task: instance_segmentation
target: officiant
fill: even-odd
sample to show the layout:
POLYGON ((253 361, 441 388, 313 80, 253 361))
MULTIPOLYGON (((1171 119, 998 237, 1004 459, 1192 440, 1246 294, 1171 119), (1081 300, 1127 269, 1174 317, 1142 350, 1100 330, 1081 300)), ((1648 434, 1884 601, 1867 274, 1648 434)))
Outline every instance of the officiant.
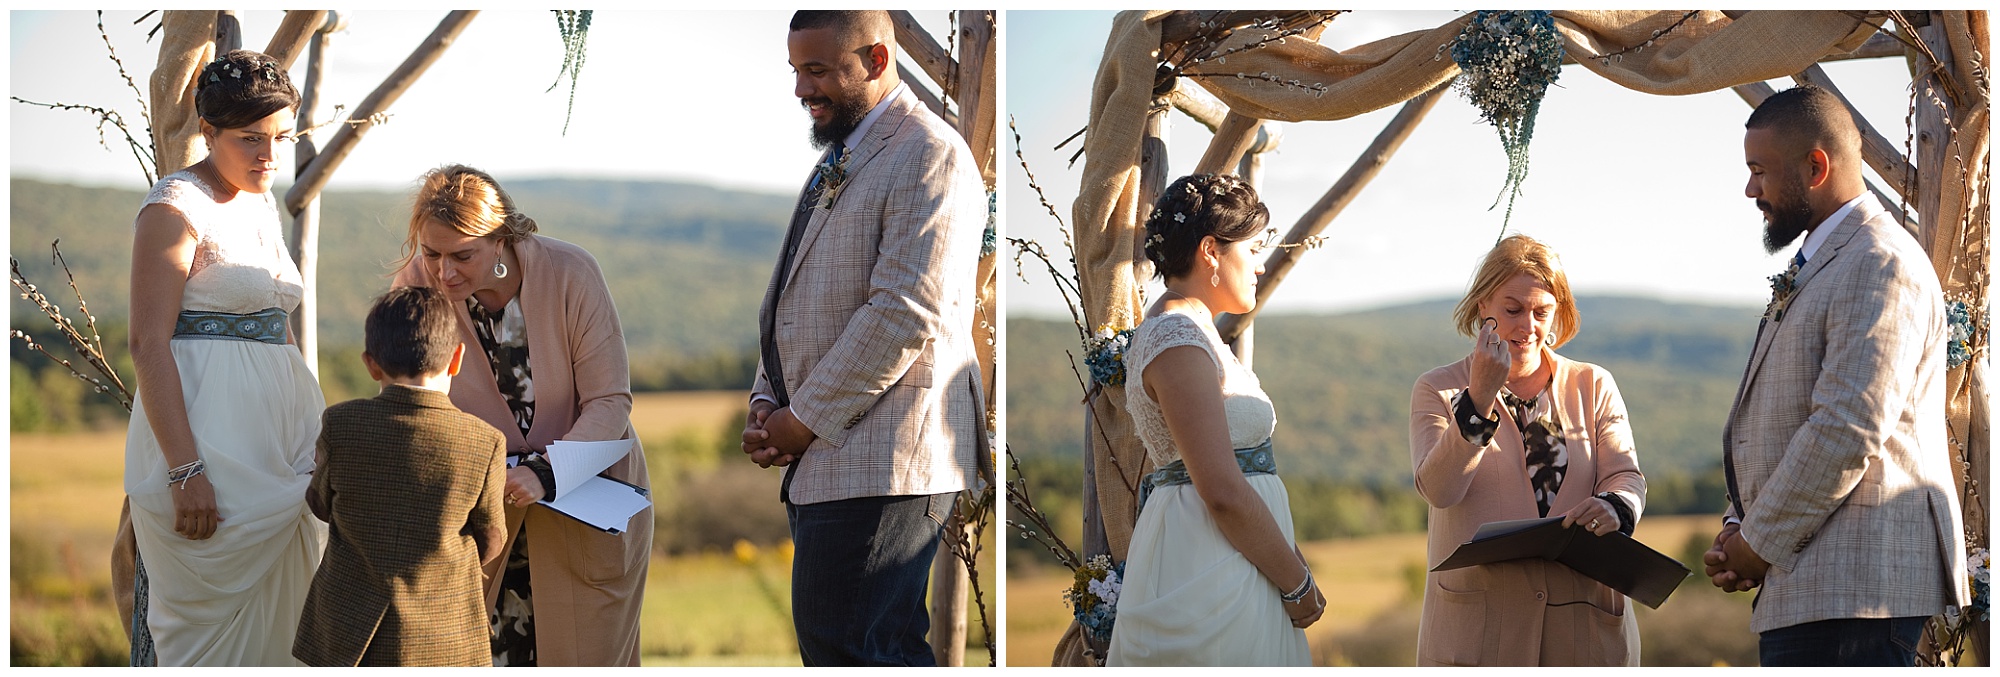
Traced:
MULTIPOLYGON (((1487 522, 1562 516, 1564 525, 1602 536, 1615 531, 1630 535, 1643 509, 1646 492, 1622 398, 1609 372, 1595 365, 1566 359, 1553 351, 1578 334, 1579 315, 1558 256, 1543 243, 1519 234, 1502 239, 1486 256, 1453 316, 1454 327, 1474 340, 1468 357, 1424 374, 1412 389, 1411 446, 1416 488, 1429 505, 1428 566, 1435 567, 1487 522)), ((1418 644, 1418 665, 1637 666, 1640 639, 1629 600, 1614 590, 1551 560, 1522 559, 1429 573, 1426 581, 1418 644)))
POLYGON ((544 455, 553 441, 632 440, 630 453, 607 468, 603 475, 643 488, 649 485, 645 458, 629 421, 632 405, 626 348, 612 296, 596 260, 580 247, 538 234, 536 222, 521 212, 490 174, 452 164, 430 171, 420 180, 405 246, 408 259, 395 281, 396 286, 428 286, 442 290, 453 303, 465 351, 463 371, 451 383, 451 401, 506 434, 511 464, 505 493, 508 554, 486 567, 487 601, 495 665, 639 665, 638 620, 651 547, 653 511, 650 506, 632 515, 620 534, 610 534, 535 504, 555 497, 554 473, 544 455))

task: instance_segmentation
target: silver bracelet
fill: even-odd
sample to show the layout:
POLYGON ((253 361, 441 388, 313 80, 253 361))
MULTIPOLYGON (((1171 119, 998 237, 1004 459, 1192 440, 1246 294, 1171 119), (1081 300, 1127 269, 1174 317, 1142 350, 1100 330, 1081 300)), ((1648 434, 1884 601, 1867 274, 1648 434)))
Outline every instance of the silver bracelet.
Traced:
POLYGON ((1281 600, 1285 603, 1290 604, 1299 602, 1306 598, 1314 586, 1315 580, 1309 568, 1306 576, 1297 589, 1289 593, 1281 594, 1281 600))
POLYGON ((172 469, 167 472, 167 484, 172 487, 178 482, 180 489, 184 489, 188 480, 195 476, 205 474, 205 462, 199 458, 192 462, 172 469))

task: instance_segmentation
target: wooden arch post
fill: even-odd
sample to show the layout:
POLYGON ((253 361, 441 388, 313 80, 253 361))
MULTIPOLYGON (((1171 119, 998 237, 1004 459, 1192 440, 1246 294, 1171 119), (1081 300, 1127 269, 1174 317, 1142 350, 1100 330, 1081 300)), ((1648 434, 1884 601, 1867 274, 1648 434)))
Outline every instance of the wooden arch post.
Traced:
MULTIPOLYGON (((918 98, 956 129, 973 154, 988 192, 995 189, 997 33, 996 13, 991 10, 955 10, 958 26, 952 40, 960 56, 956 59, 927 32, 907 10, 890 11, 899 47, 923 72, 940 93, 932 94, 899 64, 900 72, 918 98), (958 103, 955 112, 948 103, 953 99, 958 103)), ((963 666, 968 627, 971 562, 963 562, 951 543, 977 544, 982 535, 963 519, 967 504, 976 503, 980 490, 992 491, 996 480, 993 458, 978 459, 981 488, 966 490, 975 500, 962 500, 948 529, 958 528, 958 533, 946 533, 932 564, 932 588, 930 596, 931 646, 940 666, 963 666)), ((995 252, 984 252, 975 271, 976 309, 973 327, 968 327, 974 339, 986 402, 981 435, 994 425, 997 380, 996 347, 998 316, 996 304, 997 260, 995 252)), ((982 605, 981 615, 990 628, 992 622, 982 605)), ((988 658, 997 665, 997 655, 988 658)))

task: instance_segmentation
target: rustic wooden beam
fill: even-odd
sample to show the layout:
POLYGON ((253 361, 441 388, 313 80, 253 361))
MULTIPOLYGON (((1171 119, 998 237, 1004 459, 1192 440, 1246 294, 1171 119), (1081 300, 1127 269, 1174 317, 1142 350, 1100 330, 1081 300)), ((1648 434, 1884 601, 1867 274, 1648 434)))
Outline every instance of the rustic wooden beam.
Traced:
MULTIPOLYGON (((948 543, 939 543, 932 566, 930 608, 930 642, 936 663, 939 667, 960 667, 964 665, 965 644, 968 628, 967 622, 969 581, 969 571, 948 543)), ((977 542, 980 536, 967 526, 957 526, 971 542, 977 542)), ((944 530, 954 529, 955 522, 947 522, 944 530)), ((941 538, 950 539, 955 535, 945 534, 941 538)))
POLYGON ((1226 114, 1222 123, 1215 133, 1210 144, 1192 172, 1196 174, 1209 173, 1221 173, 1236 165, 1245 154, 1254 141, 1262 120, 1241 114, 1232 110, 1226 114))
MULTIPOLYGON (((1408 101, 1341 178, 1296 223, 1282 241, 1289 243, 1298 243, 1318 234, 1342 211, 1377 174, 1449 87, 1448 82, 1408 101)), ((1218 332, 1225 341, 1232 341, 1264 307, 1269 297, 1296 264, 1303 251, 1301 247, 1283 247, 1273 252, 1265 263, 1266 272, 1258 278, 1257 305, 1249 313, 1224 316, 1218 323, 1218 332)))
POLYGON ((1895 145, 1875 129, 1872 125, 1838 88, 1827 73, 1817 64, 1791 77, 1797 83, 1815 85, 1836 95, 1847 108, 1861 134, 1863 142, 1862 152, 1863 158, 1890 186, 1899 195, 1906 199, 1915 198, 1908 183, 1915 174, 1914 169, 1898 150, 1895 145))
POLYGON ((1878 32, 1853 51, 1824 57, 1819 62, 1824 63, 1849 60, 1895 57, 1904 57, 1905 46, 1893 36, 1878 32))
POLYGON ((1191 86, 1186 79, 1177 79, 1176 86, 1168 92, 1167 99, 1172 106, 1206 128, 1212 133, 1216 132, 1229 112, 1228 107, 1212 94, 1198 86, 1191 86))
POLYGON ((991 10, 958 10, 958 40, 960 59, 954 80, 960 120, 955 126, 973 153, 987 187, 993 186, 996 113, 994 85, 996 64, 995 16, 991 10))
POLYGON ((1766 82, 1760 81, 1736 86, 1732 88, 1746 103, 1754 109, 1771 96, 1777 91, 1766 82))
MULTIPOLYGON (((291 317, 293 333, 307 368, 318 376, 317 267, 319 257, 320 213, 318 196, 314 196, 294 216, 291 243, 293 258, 300 273, 304 292, 298 307, 291 317)), ((297 126, 301 129, 310 129, 318 120, 317 110, 324 82, 326 50, 333 30, 339 20, 327 12, 318 12, 321 23, 313 25, 308 37, 305 77, 303 81, 297 126)), ((313 136, 300 136, 295 145, 295 176, 304 174, 318 153, 313 136)))
POLYGON ((287 10, 281 22, 263 52, 279 62, 281 69, 289 70, 299 53, 305 49, 308 42, 326 22, 329 10, 287 10))
POLYGON ((958 123, 958 116, 948 110, 942 100, 919 80, 917 75, 911 71, 900 61, 897 65, 899 76, 919 100, 948 124, 956 128, 958 123))
POLYGON ((221 10, 216 12, 215 36, 216 58, 243 47, 242 32, 239 18, 234 10, 221 10))
POLYGON ((1141 227, 1134 228, 1130 240, 1134 276, 1142 284, 1154 275, 1154 267, 1144 250, 1145 229, 1143 223, 1159 196, 1173 178, 1169 175, 1168 152, 1166 142, 1168 106, 1163 98, 1155 98, 1150 106, 1142 134, 1140 162, 1140 189, 1136 200, 1141 227))
POLYGON ((368 118, 384 111, 436 61, 477 14, 479 10, 457 10, 449 13, 417 49, 372 92, 357 105, 350 116, 354 123, 342 126, 286 194, 285 205, 289 213, 295 215, 322 190, 334 171, 374 124, 368 118))
POLYGON ((947 51, 925 31, 913 15, 908 10, 893 10, 889 12, 892 21, 896 39, 904 54, 910 57, 929 78, 941 88, 957 67, 947 51))

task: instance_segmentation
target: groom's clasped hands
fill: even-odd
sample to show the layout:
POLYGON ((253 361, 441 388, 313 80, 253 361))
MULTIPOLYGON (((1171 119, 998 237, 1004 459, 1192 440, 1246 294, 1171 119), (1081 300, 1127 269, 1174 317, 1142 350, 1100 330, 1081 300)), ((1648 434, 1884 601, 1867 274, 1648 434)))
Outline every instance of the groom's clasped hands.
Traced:
POLYGON ((778 407, 775 403, 760 399, 752 404, 748 413, 741 446, 742 451, 761 467, 787 466, 797 461, 817 436, 797 418, 789 407, 778 407))

